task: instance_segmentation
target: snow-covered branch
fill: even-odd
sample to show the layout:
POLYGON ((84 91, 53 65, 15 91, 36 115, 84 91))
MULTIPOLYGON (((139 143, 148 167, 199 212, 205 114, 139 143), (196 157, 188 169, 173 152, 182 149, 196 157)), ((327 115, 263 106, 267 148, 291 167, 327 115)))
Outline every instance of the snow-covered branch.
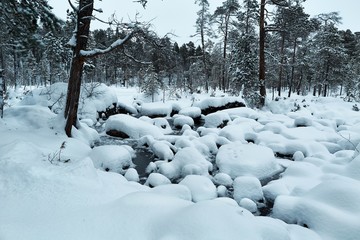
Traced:
POLYGON ((83 57, 90 58, 105 54, 110 52, 116 49, 121 47, 133 37, 134 32, 132 32, 122 39, 119 39, 114 42, 108 47, 104 49, 98 49, 86 50, 82 50, 80 51, 80 55, 83 57))

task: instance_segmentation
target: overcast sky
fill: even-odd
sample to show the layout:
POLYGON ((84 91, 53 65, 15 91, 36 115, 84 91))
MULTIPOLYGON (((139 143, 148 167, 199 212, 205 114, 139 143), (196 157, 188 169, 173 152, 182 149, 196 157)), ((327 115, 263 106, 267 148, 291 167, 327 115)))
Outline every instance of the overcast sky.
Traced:
MULTIPOLYGON (((139 3, 134 3, 133 0, 95 0, 95 7, 100 8, 105 12, 96 14, 96 16, 106 21, 111 14, 115 13, 118 19, 123 19, 124 21, 133 20, 137 12, 141 17, 141 21, 151 21, 154 29, 160 36, 170 32, 178 36, 171 38, 178 42, 183 43, 191 40, 197 42, 197 38, 190 38, 190 36, 196 32, 194 27, 197 16, 196 13, 200 7, 194 4, 195 0, 149 0, 145 10, 139 3)), ((342 19, 343 24, 338 26, 341 29, 351 29, 353 32, 360 31, 359 10, 360 5, 359 0, 307 0, 304 4, 305 8, 305 12, 313 16, 322 13, 339 12, 342 19)), ((66 17, 66 11, 69 7, 68 0, 47 0, 54 9, 55 14, 64 20, 66 17)), ((222 4, 223 0, 209 0, 210 8, 211 13, 222 4)), ((92 29, 106 28, 107 26, 98 22, 92 21, 92 29)))

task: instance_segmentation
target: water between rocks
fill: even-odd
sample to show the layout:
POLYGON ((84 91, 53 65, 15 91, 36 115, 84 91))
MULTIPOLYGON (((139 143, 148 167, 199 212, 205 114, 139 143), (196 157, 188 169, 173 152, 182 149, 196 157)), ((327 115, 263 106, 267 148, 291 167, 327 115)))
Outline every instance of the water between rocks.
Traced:
MULTIPOLYGON (((144 146, 140 146, 137 140, 131 139, 123 139, 106 135, 102 126, 100 126, 95 129, 101 134, 100 141, 94 145, 96 146, 109 145, 126 145, 131 146, 135 150, 136 156, 132 158, 132 160, 139 175, 140 179, 140 183, 145 183, 148 176, 146 169, 150 162, 153 162, 157 160, 151 150, 144 146)), ((259 212, 258 215, 264 216, 268 216, 271 212, 273 203, 268 201, 265 198, 263 202, 258 203, 258 208, 259 212)), ((272 176, 268 178, 261 180, 261 185, 263 186, 267 185, 270 181, 275 180, 280 178, 281 174, 285 169, 283 171, 279 172, 272 176)), ((174 132, 173 131, 173 135, 180 135, 180 130, 174 127, 172 119, 167 119, 174 132)), ((229 197, 232 197, 232 193, 233 189, 229 187, 228 192, 229 197)), ((198 127, 203 126, 201 124, 197 125, 199 126, 195 126, 195 132, 198 127)), ((217 171, 216 171, 211 174, 215 175, 217 171)), ((213 169, 218 169, 215 165, 213 169)))

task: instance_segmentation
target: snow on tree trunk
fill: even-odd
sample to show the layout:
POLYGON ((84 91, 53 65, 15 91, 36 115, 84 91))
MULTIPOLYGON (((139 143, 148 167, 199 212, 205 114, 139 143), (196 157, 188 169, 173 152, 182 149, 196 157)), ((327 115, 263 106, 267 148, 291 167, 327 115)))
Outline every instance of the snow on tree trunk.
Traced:
POLYGON ((79 8, 77 16, 77 24, 76 31, 74 34, 75 45, 73 49, 73 54, 68 85, 67 96, 66 104, 64 114, 66 121, 65 131, 68 136, 71 137, 71 131, 73 126, 76 127, 77 121, 78 106, 79 102, 82 76, 83 68, 85 57, 80 54, 81 50, 85 50, 87 46, 90 26, 91 18, 92 18, 93 6, 94 0, 79 0, 79 8))
POLYGON ((4 94, 5 90, 4 87, 5 83, 4 85, 3 74, 3 69, 0 69, 0 118, 3 118, 3 114, 4 102, 4 94))
POLYGON ((259 106, 260 104, 260 107, 264 106, 265 102, 266 93, 265 80, 265 33, 266 35, 265 26, 265 6, 266 2, 265 0, 261 0, 260 13, 260 26, 259 33, 260 37, 259 44, 259 71, 260 91, 260 97, 261 95, 259 106))

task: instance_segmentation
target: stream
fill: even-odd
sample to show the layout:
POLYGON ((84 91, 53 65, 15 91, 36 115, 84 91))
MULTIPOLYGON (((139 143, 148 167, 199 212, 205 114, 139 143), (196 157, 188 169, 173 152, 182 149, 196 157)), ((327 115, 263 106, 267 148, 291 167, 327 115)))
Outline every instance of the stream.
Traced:
MULTIPOLYGON (((124 139, 107 135, 104 131, 103 125, 100 126, 96 128, 100 135, 100 141, 94 145, 96 146, 109 145, 127 145, 133 148, 135 152, 136 156, 132 158, 133 163, 136 165, 135 168, 138 172, 141 184, 144 184, 149 174, 146 171, 147 166, 148 168, 149 163, 156 161, 155 155, 153 153, 148 147, 139 145, 137 140, 133 139, 124 139)), ((265 199, 258 203, 258 215, 264 216, 268 216, 271 212, 273 204, 265 199)), ((283 170, 268 178, 261 180, 261 185, 263 186, 267 185, 270 181, 274 180, 279 179, 285 168, 283 170)), ((167 119, 173 131, 172 135, 180 135, 180 130, 174 127, 172 119, 167 119)), ((214 171, 209 174, 214 176, 218 171, 215 161, 215 155, 211 157, 211 161, 214 165, 214 171)), ((228 196, 233 199, 233 190, 231 186, 228 190, 228 196)), ((194 127, 195 132, 198 127, 203 125, 201 123, 194 127)))

